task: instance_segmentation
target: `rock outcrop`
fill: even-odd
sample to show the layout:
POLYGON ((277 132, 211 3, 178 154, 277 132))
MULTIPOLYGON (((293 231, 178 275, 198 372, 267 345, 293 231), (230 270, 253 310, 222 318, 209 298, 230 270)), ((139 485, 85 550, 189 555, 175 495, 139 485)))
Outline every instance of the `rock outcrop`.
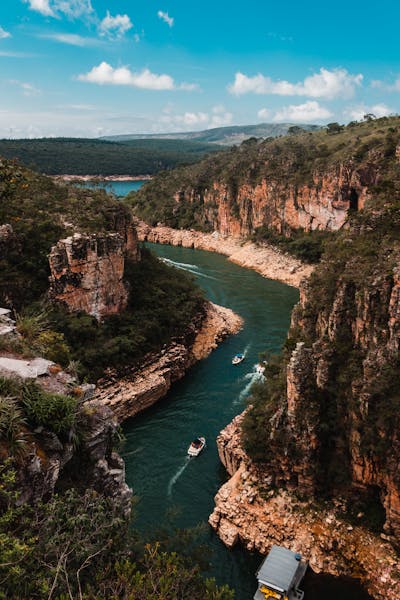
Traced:
POLYGON ((122 377, 109 371, 104 378, 99 381, 95 401, 111 409, 115 418, 120 422, 141 412, 154 404, 167 393, 173 383, 183 377, 187 371, 195 362, 204 358, 227 336, 238 331, 242 323, 241 318, 229 309, 221 307, 211 303, 206 303, 206 315, 199 315, 183 337, 172 342, 158 354, 149 356, 140 367, 122 377))
MULTIPOLYGON (((241 423, 244 415, 240 415, 222 431, 217 439, 219 455, 230 476, 228 480, 220 489, 215 498, 216 506, 208 521, 229 548, 240 542, 248 549, 267 554, 272 544, 282 545, 302 554, 309 562, 314 571, 360 578, 371 594, 378 599, 397 600, 400 596, 400 582, 398 576, 400 565, 399 557, 384 535, 378 536, 356 522, 350 522, 346 516, 348 506, 345 499, 337 499, 331 504, 302 499, 286 490, 275 487, 273 474, 253 464, 241 447, 241 423)), ((358 520, 363 520, 360 513, 358 520)))
MULTIPOLYGON (((51 299, 64 304, 71 311, 84 311, 100 320, 112 314, 117 314, 127 308, 128 294, 124 281, 124 270, 126 258, 137 260, 139 255, 136 232, 131 224, 124 223, 121 231, 110 233, 86 235, 77 233, 70 237, 60 241, 53 247, 49 256, 50 269, 51 273, 49 294, 51 299)), ((115 228, 119 228, 119 224, 114 224, 115 228)))
POLYGON ((25 459, 18 467, 17 478, 19 493, 18 504, 31 503, 50 498, 59 488, 72 487, 92 488, 116 503, 126 515, 130 514, 132 491, 125 482, 125 465, 123 460, 113 449, 113 441, 117 428, 117 424, 110 410, 103 406, 97 405, 91 402, 90 407, 84 408, 86 422, 86 433, 78 449, 75 449, 73 443, 62 441, 56 434, 39 427, 29 435, 29 450, 25 459))
POLYGON ((373 167, 368 170, 358 168, 351 163, 339 165, 331 171, 324 173, 315 172, 310 183, 299 185, 289 183, 282 178, 263 178, 260 183, 253 185, 246 182, 234 189, 230 185, 216 181, 207 189, 200 194, 190 187, 179 190, 174 197, 176 203, 185 202, 189 203, 202 202, 204 219, 208 226, 224 235, 235 237, 247 237, 256 229, 263 226, 273 229, 279 233, 289 230, 301 229, 305 231, 324 230, 334 231, 340 229, 344 223, 349 209, 354 202, 360 210, 364 206, 369 187, 375 183, 377 178, 377 170, 373 167))
POLYGON ((306 265, 293 257, 283 253, 268 245, 259 245, 229 236, 222 235, 216 231, 212 234, 191 230, 179 230, 161 225, 152 227, 141 221, 136 221, 136 227, 138 238, 142 241, 147 241, 156 243, 167 244, 216 252, 227 256, 229 260, 244 267, 254 269, 265 277, 278 280, 298 288, 302 279, 309 276, 314 268, 310 265, 306 265))

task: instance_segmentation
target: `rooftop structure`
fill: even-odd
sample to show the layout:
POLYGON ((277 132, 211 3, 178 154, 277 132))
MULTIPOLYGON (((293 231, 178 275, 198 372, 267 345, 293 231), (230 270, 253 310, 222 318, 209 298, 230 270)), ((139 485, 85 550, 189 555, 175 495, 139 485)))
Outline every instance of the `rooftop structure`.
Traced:
POLYGON ((304 593, 298 587, 304 575, 307 568, 307 563, 301 560, 301 555, 279 546, 273 545, 269 553, 261 565, 256 574, 258 581, 258 588, 254 596, 254 600, 264 600, 268 599, 285 600, 303 600, 304 593))

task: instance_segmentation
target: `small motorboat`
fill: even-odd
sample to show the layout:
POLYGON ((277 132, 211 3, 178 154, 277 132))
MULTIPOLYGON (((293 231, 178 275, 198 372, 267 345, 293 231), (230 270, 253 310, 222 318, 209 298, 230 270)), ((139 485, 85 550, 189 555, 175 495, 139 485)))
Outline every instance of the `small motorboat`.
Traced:
POLYGON ((198 437, 192 441, 188 449, 187 454, 190 456, 198 456, 200 453, 204 448, 206 444, 206 441, 204 437, 198 437))
POLYGON ((232 364, 235 365, 239 364, 240 363, 244 360, 245 356, 245 355, 241 353, 237 353, 232 359, 232 364))

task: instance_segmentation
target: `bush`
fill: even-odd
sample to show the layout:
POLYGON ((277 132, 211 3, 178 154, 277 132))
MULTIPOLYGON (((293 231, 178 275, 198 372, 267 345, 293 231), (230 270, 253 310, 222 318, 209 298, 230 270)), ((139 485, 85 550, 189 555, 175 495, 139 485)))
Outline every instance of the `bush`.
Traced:
POLYGON ((29 420, 34 427, 41 426, 61 436, 64 436, 69 433, 75 424, 77 413, 77 400, 73 397, 50 393, 46 392, 33 383, 26 383, 23 387, 21 401, 23 407, 29 420))

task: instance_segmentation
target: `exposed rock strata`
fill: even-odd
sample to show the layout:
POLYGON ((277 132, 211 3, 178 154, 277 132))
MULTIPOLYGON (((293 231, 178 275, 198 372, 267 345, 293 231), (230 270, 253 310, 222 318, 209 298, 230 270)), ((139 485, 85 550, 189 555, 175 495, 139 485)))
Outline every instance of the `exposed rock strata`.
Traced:
POLYGON ((208 302, 205 318, 201 317, 190 331, 186 335, 184 339, 171 343, 158 354, 150 356, 139 369, 122 377, 112 373, 107 373, 107 377, 99 381, 96 396, 96 401, 111 409, 116 419, 120 422, 141 412, 154 404, 167 393, 173 383, 183 377, 188 369, 197 361, 207 356, 224 338, 240 329, 242 322, 241 318, 229 309, 221 307, 208 302))
POLYGON ((399 558, 389 542, 358 525, 351 525, 344 517, 346 506, 345 501, 338 500, 331 504, 322 505, 300 500, 286 491, 272 487, 273 478, 269 472, 256 469, 240 446, 240 426, 243 416, 238 416, 221 433, 217 440, 219 455, 231 477, 221 488, 215 498, 216 506, 208 521, 229 548, 240 542, 250 549, 266 554, 273 543, 279 544, 301 553, 309 562, 315 572, 323 571, 336 575, 347 575, 361 579, 371 594, 377 599, 396 600, 400 599, 399 558))
POLYGON ((52 300, 65 304, 70 311, 84 311, 99 319, 112 314, 117 314, 127 307, 128 293, 123 280, 124 276, 125 259, 137 260, 139 256, 136 233, 131 224, 124 223, 113 225, 119 232, 87 235, 77 233, 70 237, 60 241, 53 247, 49 256, 49 261, 51 274, 49 294, 52 300))
POLYGON ((216 252, 227 256, 229 260, 244 267, 254 269, 265 277, 278 280, 298 288, 302 279, 309 276, 313 269, 311 265, 304 265, 299 260, 278 251, 270 245, 259 246, 231 236, 225 236, 218 233, 208 234, 193 230, 178 230, 164 226, 151 227, 143 222, 137 222, 136 229, 140 240, 176 246, 180 246, 216 252))

